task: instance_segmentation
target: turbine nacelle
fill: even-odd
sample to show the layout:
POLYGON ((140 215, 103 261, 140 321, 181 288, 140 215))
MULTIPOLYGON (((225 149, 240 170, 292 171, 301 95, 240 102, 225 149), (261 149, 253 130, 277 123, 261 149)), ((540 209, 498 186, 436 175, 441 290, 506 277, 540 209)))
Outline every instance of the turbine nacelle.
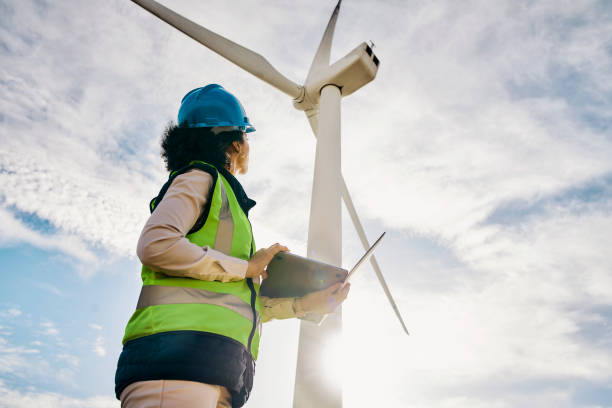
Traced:
POLYGON ((322 88, 328 85, 333 85, 338 87, 341 91, 342 97, 349 95, 356 91, 374 79, 378 70, 379 62, 371 47, 367 44, 363 42, 344 57, 339 60, 332 65, 314 70, 310 73, 305 84, 301 95, 293 101, 294 107, 297 109, 306 111, 314 109, 318 107, 321 92, 322 88))

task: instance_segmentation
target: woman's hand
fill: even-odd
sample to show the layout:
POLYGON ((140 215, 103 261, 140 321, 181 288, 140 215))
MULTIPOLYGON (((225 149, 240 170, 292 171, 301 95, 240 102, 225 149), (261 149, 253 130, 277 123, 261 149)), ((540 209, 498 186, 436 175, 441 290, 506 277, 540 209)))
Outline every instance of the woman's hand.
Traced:
POLYGON ((261 249, 256 252, 251 258, 248 262, 247 272, 245 276, 247 278, 256 278, 260 276, 264 279, 267 278, 267 273, 265 269, 277 253, 281 251, 289 252, 289 249, 285 246, 284 246, 277 243, 269 247, 261 249))
POLYGON ((339 282, 326 289, 319 291, 310 293, 302 297, 295 300, 295 307, 296 311, 305 313, 312 312, 320 314, 325 314, 333 312, 346 298, 350 289, 350 283, 345 283, 339 282))

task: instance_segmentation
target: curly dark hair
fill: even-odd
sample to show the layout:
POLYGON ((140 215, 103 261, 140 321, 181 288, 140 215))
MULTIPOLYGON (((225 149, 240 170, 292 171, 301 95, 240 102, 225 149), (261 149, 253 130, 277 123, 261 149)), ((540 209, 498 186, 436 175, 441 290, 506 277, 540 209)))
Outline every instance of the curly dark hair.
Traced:
POLYGON ((192 161, 197 160, 203 161, 213 165, 218 168, 229 168, 229 157, 226 153, 228 147, 235 141, 244 142, 242 131, 238 130, 222 132, 218 134, 214 134, 209 127, 190 128, 183 125, 178 126, 175 122, 169 122, 162 136, 161 145, 161 155, 166 165, 166 169, 170 172, 175 171, 187 165, 192 161))

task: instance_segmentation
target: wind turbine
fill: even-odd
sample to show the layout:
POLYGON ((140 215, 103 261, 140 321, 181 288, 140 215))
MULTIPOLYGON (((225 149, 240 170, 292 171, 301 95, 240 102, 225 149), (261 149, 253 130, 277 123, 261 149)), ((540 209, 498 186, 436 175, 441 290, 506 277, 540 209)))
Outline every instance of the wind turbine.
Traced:
MULTIPOLYGON (((375 78, 380 63, 370 46, 363 42, 338 61, 330 65, 330 54, 334 30, 338 16, 341 0, 336 5, 314 58, 303 86, 298 85, 278 72, 264 57, 221 36, 189 20, 153 0, 131 0, 135 3, 213 51, 293 98, 294 107, 305 112, 314 134, 317 138, 307 249, 308 256, 338 266, 342 264, 341 204, 343 200, 364 248, 368 250, 370 246, 341 173, 341 98, 351 94, 375 78)), ((310 407, 335 408, 342 406, 342 388, 324 382, 324 368, 320 356, 325 340, 341 333, 342 327, 341 317, 342 313, 340 307, 319 326, 302 322, 300 328, 294 399, 294 408, 310 407)), ((379 281, 405 332, 408 332, 374 256, 370 260, 379 281)))

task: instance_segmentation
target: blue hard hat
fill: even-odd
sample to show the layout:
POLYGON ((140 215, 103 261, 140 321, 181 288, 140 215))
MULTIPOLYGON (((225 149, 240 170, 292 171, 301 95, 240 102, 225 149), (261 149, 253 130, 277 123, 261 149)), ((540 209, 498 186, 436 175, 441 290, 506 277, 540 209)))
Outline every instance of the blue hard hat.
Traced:
POLYGON ((185 95, 182 99, 178 114, 178 124, 190 127, 213 127, 228 126, 235 127, 246 132, 252 132, 256 129, 251 125, 241 104, 233 95, 225 90, 221 85, 215 84, 211 84, 204 87, 196 88, 185 95))

